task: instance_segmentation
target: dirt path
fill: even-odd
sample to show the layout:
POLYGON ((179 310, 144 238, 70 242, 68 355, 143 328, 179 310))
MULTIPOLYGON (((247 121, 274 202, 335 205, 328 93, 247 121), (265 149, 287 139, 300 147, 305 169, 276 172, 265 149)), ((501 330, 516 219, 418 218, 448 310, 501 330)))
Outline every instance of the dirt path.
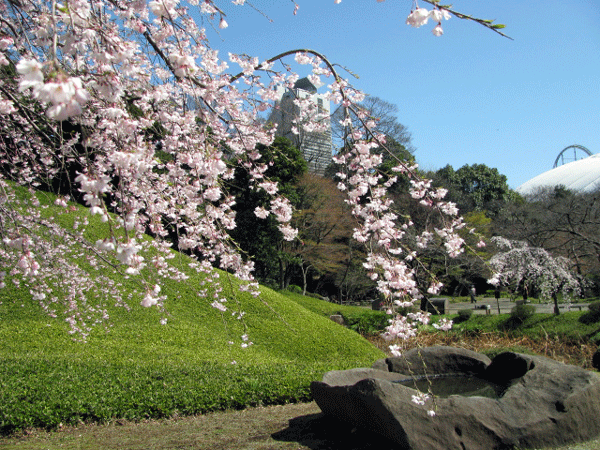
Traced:
POLYGON ((219 412, 197 416, 139 423, 129 423, 121 421, 108 425, 82 425, 78 427, 68 427, 56 432, 32 431, 18 438, 0 439, 0 448, 8 450, 59 449, 76 450, 166 450, 183 449, 206 450, 345 450, 392 449, 391 444, 385 445, 381 438, 324 417, 315 402, 309 403, 253 408, 240 411, 219 412))
MULTIPOLYGON (((252 408, 240 411, 217 412, 200 416, 138 423, 119 422, 109 425, 94 425, 65 428, 59 431, 50 433, 34 431, 19 437, 7 439, 0 438, 0 448, 8 450, 59 450, 173 450, 177 449, 198 450, 389 450, 398 448, 379 437, 346 424, 330 420, 322 415, 315 402, 300 404, 252 408)), ((556 450, 600 450, 600 439, 591 442, 563 447, 556 450)))

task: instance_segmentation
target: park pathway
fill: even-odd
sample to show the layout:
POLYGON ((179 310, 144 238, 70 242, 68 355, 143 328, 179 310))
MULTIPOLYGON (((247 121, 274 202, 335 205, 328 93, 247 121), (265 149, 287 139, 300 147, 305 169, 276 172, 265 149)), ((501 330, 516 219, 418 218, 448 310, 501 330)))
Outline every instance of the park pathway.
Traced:
MULTIPOLYGON (((450 314, 456 314, 459 310, 466 309, 473 309, 475 314, 487 314, 486 304, 490 306, 490 314, 498 314, 498 306, 501 314, 506 314, 510 313, 511 309, 515 307, 518 302, 512 301, 508 298, 502 298, 497 302, 495 298, 491 297, 477 297, 477 302, 474 304, 470 302, 450 303, 448 308, 450 314)), ((537 313, 554 313, 554 306, 553 302, 538 302, 535 300, 532 302, 528 302, 527 304, 534 306, 537 313)), ((559 308, 561 313, 569 310, 576 311, 586 311, 589 303, 570 303, 572 304, 560 303, 559 308)))

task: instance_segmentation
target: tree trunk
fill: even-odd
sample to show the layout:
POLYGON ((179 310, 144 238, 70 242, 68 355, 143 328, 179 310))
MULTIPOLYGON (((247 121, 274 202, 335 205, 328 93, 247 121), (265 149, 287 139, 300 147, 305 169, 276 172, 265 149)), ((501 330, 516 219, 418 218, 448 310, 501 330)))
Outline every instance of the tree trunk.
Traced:
POLYGON ((300 265, 300 266, 303 276, 303 294, 301 295, 305 296, 306 295, 307 285, 307 275, 311 265, 309 265, 305 268, 303 264, 300 265))
POLYGON ((280 288, 281 290, 285 289, 285 266, 284 262, 282 258, 279 258, 279 278, 280 288))
POLYGON ((558 303, 558 299, 556 293, 554 293, 553 292, 552 297, 554 301, 554 314, 559 315, 560 313, 558 303))
POLYGON ((308 268, 305 272, 304 268, 302 268, 303 276, 303 290, 302 295, 304 296, 306 295, 307 285, 307 274, 308 268))

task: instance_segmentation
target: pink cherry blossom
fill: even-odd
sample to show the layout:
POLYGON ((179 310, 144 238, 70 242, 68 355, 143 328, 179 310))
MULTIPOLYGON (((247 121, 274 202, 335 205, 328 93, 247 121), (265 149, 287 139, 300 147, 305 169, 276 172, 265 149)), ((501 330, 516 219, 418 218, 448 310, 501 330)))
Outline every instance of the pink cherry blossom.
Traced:
POLYGON ((143 300, 142 299, 141 305, 145 307, 150 307, 154 306, 158 303, 158 299, 151 294, 153 293, 147 293, 143 300))
POLYGON ((418 394, 414 395, 412 395, 412 402, 418 405, 424 405, 426 401, 430 398, 430 395, 425 393, 419 392, 418 394))
POLYGON ((298 230, 294 228, 289 225, 279 225, 278 228, 281 232, 285 241, 291 241, 296 238, 298 234, 298 230))
POLYGON ((433 327, 439 330, 443 331, 447 331, 451 329, 453 324, 453 321, 446 318, 442 318, 439 322, 433 324, 433 327))
MULTIPOLYGON (((333 63, 315 50, 291 50, 269 59, 243 54, 220 55, 212 46, 200 23, 223 29, 228 25, 217 3, 212 0, 168 0, 69 2, 66 9, 45 0, 12 3, 4 15, 0 43, 0 65, 15 65, 18 79, 4 79, 0 97, 0 126, 5 144, 0 146, 3 161, 10 166, 0 178, 0 211, 7 224, 0 230, 2 267, 0 287, 10 282, 26 285, 50 317, 61 309, 73 334, 85 340, 95 325, 107 321, 105 305, 169 307, 158 283, 167 278, 183 283, 190 277, 171 262, 178 250, 190 255, 190 269, 205 275, 205 285, 196 287, 197 293, 221 313, 229 311, 233 320, 244 320, 244 311, 225 307, 220 269, 239 280, 241 295, 261 296, 259 287, 252 275, 253 263, 240 254, 228 231, 236 227, 234 200, 227 189, 236 169, 249 174, 249 188, 266 196, 265 204, 254 211, 258 218, 274 217, 284 240, 297 241, 298 230, 293 227, 294 210, 275 182, 267 178, 269 164, 262 164, 261 145, 270 146, 276 131, 263 125, 264 112, 274 108, 279 88, 293 86, 300 76, 284 69, 291 60, 305 66, 328 100, 349 110, 361 123, 356 127, 348 117, 341 122, 350 130, 343 151, 334 158, 341 165, 339 186, 357 223, 352 235, 367 249, 364 266, 390 311, 391 322, 384 335, 390 339, 415 337, 416 324, 428 321, 427 315, 398 316, 397 311, 422 298, 414 268, 422 248, 440 244, 452 257, 461 253, 464 244, 457 232, 462 227, 455 204, 442 201, 445 191, 418 177, 416 166, 398 160, 393 170, 411 179, 411 197, 444 218, 439 230, 414 231, 414 223, 397 210, 386 193, 401 177, 382 177, 379 170, 384 158, 373 150, 387 151, 385 138, 378 129, 378 121, 359 108, 366 94, 352 87, 333 63), (84 239, 91 220, 81 218, 63 191, 54 207, 61 220, 48 218, 35 194, 42 180, 50 185, 70 185, 74 199, 85 205, 91 215, 99 215, 107 231, 92 243, 84 239), (140 290, 125 297, 118 283, 101 276, 100 266, 134 279, 140 290), (29 188, 30 199, 16 194, 13 182, 29 188), (55 284, 61 284, 60 306, 51 303, 55 284), (67 230, 59 225, 68 214, 75 225, 67 230), (84 258, 89 264, 85 270, 73 262, 84 258), (90 300, 83 302, 80 290, 84 289, 90 300), (414 249, 406 243, 414 237, 414 249), (66 133, 62 121, 70 122, 66 133)), ((299 98, 294 102, 300 113, 293 126, 298 135, 325 130, 328 118, 309 99, 299 98)), ((416 5, 406 22, 415 27, 450 17, 446 10, 437 8, 431 13, 416 5)), ((434 293, 442 286, 433 278, 425 284, 434 293)), ((245 0, 232 0, 233 5, 244 6, 245 0)), ((250 345, 247 335, 240 342, 250 345)))
POLYGON ((227 311, 227 309, 224 304, 216 300, 211 303, 211 306, 223 312, 227 311))
POLYGON ((400 347, 396 344, 394 344, 389 346, 390 353, 395 357, 399 357, 403 355, 402 354, 400 350, 400 347))

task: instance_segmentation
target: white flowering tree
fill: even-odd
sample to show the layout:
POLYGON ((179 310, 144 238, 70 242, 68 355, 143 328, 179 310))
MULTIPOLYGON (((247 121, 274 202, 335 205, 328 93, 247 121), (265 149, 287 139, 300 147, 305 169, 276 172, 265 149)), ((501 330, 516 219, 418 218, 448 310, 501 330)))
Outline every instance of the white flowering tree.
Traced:
POLYGON ((565 257, 552 257, 544 248, 530 247, 526 242, 510 240, 500 237, 495 237, 491 239, 500 250, 490 259, 489 263, 494 275, 488 282, 495 286, 511 286, 517 289, 519 285, 530 286, 538 292, 542 298, 554 300, 554 313, 559 315, 558 298, 558 293, 562 293, 564 297, 578 295, 582 289, 581 280, 572 273, 571 269, 574 265, 565 257))
MULTIPOLYGON (((222 29, 228 26, 218 0, 28 0, 0 0, 0 262, 0 289, 10 282, 25 288, 49 315, 65 314, 73 332, 85 338, 93 324, 107 320, 106 304, 138 302, 147 307, 163 308, 166 298, 161 293, 161 280, 167 277, 185 282, 186 275, 170 264, 174 247, 193 256, 192 268, 206 273, 206 284, 196 288, 217 310, 227 310, 216 267, 240 279, 242 289, 257 297, 260 289, 252 276, 253 263, 241 254, 227 232, 236 226, 232 197, 225 189, 237 166, 248 172, 249 188, 265 192, 271 200, 255 214, 259 217, 275 217, 283 237, 292 241, 298 233, 289 224, 293 212, 288 200, 279 194, 277 184, 264 176, 269 163, 260 162, 259 144, 270 146, 276 130, 265 128, 259 114, 273 107, 280 86, 291 87, 300 76, 289 71, 277 72, 273 63, 288 57, 307 67, 313 84, 328 83, 327 99, 346 108, 344 125, 351 127, 345 153, 336 157, 343 168, 340 185, 359 222, 353 237, 367 247, 368 255, 365 265, 393 313, 395 307, 412 304, 420 295, 407 261, 419 257, 403 247, 403 237, 412 222, 400 220, 385 192, 397 179, 378 175, 383 156, 370 151, 386 147, 373 119, 351 123, 348 117, 366 117, 357 106, 366 96, 352 87, 326 58, 314 50, 292 50, 264 61, 252 56, 229 54, 226 61, 212 48, 204 30, 189 15, 190 8, 222 29), (39 189, 54 191, 64 215, 75 214, 69 200, 81 202, 107 225, 107 235, 93 243, 84 238, 89 219, 78 219, 70 230, 43 212, 45 207, 35 195, 39 189), (102 277, 95 269, 106 265, 139 283, 138 297, 125 298, 118 284, 102 277)), ((411 177, 413 198, 438 211, 445 226, 435 231, 452 257, 464 251, 457 230, 465 226, 454 205, 443 200, 444 191, 431 189, 428 181, 417 178, 414 168, 399 159, 393 170, 411 177)), ((431 1, 432 10, 414 4, 406 22, 415 28, 433 22, 433 34, 442 35, 442 22, 452 15, 473 20, 497 32, 502 26, 463 15, 431 1)), ((385 336, 392 338, 411 335, 412 320, 427 320, 424 315, 408 318, 394 317, 385 336)), ((319 124, 304 116, 297 126, 312 129, 319 124)), ((441 285, 432 279, 431 292, 439 291, 441 285)), ((233 0, 234 5, 244 8, 245 0, 233 0)))

